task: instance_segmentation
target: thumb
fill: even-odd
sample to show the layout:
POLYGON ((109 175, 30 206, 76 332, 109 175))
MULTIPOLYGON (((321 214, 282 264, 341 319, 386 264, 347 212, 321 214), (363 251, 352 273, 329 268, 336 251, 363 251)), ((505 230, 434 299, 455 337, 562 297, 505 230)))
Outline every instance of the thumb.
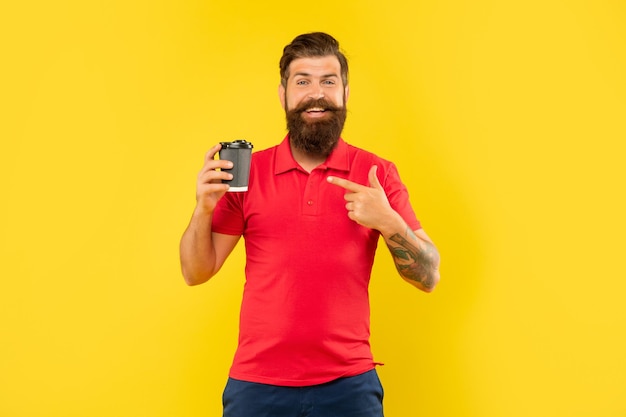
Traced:
POLYGON ((378 179, 377 174, 377 166, 373 165, 370 169, 368 176, 369 182, 369 186, 373 188, 380 189, 382 190, 383 188, 378 179))

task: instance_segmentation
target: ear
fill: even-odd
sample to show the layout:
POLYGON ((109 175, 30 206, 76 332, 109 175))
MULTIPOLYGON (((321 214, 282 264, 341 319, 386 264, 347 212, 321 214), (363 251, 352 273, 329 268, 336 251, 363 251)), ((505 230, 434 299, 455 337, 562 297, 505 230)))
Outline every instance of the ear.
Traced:
POLYGON ((285 89, 281 82, 278 88, 278 91, 279 99, 284 110, 285 108, 286 110, 285 95, 285 89))
POLYGON ((347 102, 349 97, 349 85, 347 85, 344 90, 344 104, 345 106, 347 102))

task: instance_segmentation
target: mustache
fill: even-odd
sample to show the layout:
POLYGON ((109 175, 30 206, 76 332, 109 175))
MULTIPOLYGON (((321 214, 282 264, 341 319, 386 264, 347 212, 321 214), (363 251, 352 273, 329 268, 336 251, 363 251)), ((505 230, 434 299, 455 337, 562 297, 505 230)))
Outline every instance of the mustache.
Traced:
POLYGON ((317 99, 311 99, 305 102, 301 103, 290 111, 296 113, 301 113, 311 108, 317 107, 318 108, 322 108, 326 111, 337 112, 343 109, 331 103, 323 98, 317 99))

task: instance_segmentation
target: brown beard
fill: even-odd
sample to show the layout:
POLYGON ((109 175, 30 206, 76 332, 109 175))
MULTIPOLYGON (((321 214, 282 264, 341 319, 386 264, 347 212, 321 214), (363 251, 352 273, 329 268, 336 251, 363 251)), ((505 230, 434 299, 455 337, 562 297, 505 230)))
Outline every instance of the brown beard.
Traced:
POLYGON ((293 109, 286 109, 287 128, 289 132, 290 141, 291 145, 303 151, 312 156, 327 158, 330 154, 336 145, 343 129, 347 113, 345 106, 338 107, 323 99, 310 100, 293 109), (326 112, 330 113, 329 116, 319 120, 308 121, 303 118, 302 113, 313 107, 317 107, 324 108, 326 112))

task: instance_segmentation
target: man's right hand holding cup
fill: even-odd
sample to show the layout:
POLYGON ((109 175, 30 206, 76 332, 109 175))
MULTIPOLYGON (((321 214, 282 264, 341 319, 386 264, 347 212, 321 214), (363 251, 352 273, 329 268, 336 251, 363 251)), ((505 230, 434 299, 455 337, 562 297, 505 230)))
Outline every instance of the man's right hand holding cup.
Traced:
POLYGON ((197 177, 196 196, 197 205, 196 212, 208 215, 212 214, 219 200, 229 189, 229 185, 222 183, 222 180, 231 180, 234 176, 230 173, 223 170, 227 169, 231 169, 233 165, 232 161, 215 159, 213 158, 221 149, 221 144, 217 144, 206 153, 204 165, 197 177))

